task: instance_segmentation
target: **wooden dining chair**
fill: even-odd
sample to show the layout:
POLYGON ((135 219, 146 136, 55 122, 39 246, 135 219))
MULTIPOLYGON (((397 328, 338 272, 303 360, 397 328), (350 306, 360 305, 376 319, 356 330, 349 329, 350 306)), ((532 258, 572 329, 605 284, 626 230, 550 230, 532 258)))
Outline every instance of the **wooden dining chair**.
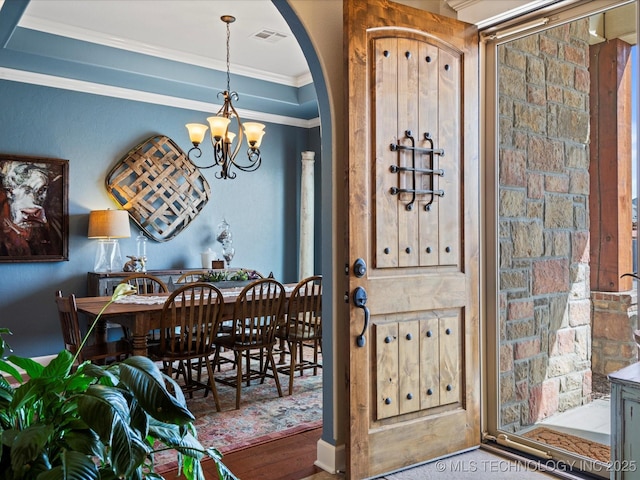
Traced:
POLYGON ((134 273, 122 279, 119 283, 127 283, 137 288, 138 294, 143 294, 166 293, 169 291, 168 286, 159 278, 153 275, 146 273, 134 273))
POLYGON ((223 298, 221 291, 213 285, 201 282, 193 282, 177 288, 164 303, 160 319, 159 342, 149 347, 149 357, 156 361, 162 361, 171 377, 173 373, 173 365, 177 364, 184 378, 183 390, 188 393, 201 389, 205 389, 205 397, 210 389, 212 391, 217 411, 221 411, 211 360, 214 355, 215 344, 214 343, 218 330, 222 312, 223 298), (196 363, 205 364, 208 377, 208 384, 202 383, 199 376, 194 379, 191 366, 196 363))
POLYGON ((220 362, 220 352, 223 348, 233 352, 236 369, 236 376, 216 377, 217 382, 236 387, 236 409, 240 408, 242 382, 249 386, 252 379, 260 379, 262 384, 267 376, 274 378, 279 396, 283 397, 273 354, 273 349, 277 339, 275 334, 282 319, 285 297, 284 286, 276 280, 267 278, 256 280, 244 287, 238 296, 234 305, 233 324, 229 332, 224 331, 217 336, 215 342, 217 346, 214 359, 214 366, 220 362), (254 352, 259 355, 257 368, 252 364, 256 362, 254 352), (246 364, 243 372, 243 356, 246 364), (266 373, 269 367, 272 374, 266 373))
POLYGON ((202 281, 201 278, 209 272, 205 270, 199 271, 191 271, 183 273, 176 281, 177 284, 189 283, 194 282, 202 281))
MULTIPOLYGON (((55 295, 55 299, 59 316, 65 349, 75 355, 78 351, 83 339, 83 335, 80 326, 75 295, 72 294, 67 297, 63 296, 61 291, 57 291, 55 295)), ((94 362, 113 360, 120 360, 130 355, 131 351, 130 343, 122 339, 117 341, 86 343, 80 351, 77 358, 78 362, 81 363, 87 360, 94 362)))
POLYGON ((322 330, 322 275, 306 277, 296 285, 289 300, 284 324, 278 329, 277 336, 286 342, 290 359, 289 364, 278 368, 279 372, 289 375, 289 396, 293 393, 294 372, 299 372, 301 377, 305 370, 313 369, 313 375, 317 375, 318 369, 323 367, 318 358, 321 352, 322 330), (313 348, 313 359, 305 359, 303 348, 308 347, 313 348))
MULTIPOLYGON (((139 294, 145 294, 168 293, 170 288, 159 278, 151 274, 140 272, 142 273, 135 273, 127 276, 120 281, 120 284, 125 283, 134 286, 139 294)), ((148 343, 152 343, 157 342, 158 338, 157 330, 149 333, 148 339, 148 343)), ((126 327, 122 327, 124 337, 128 340, 131 336, 129 331, 126 327)))

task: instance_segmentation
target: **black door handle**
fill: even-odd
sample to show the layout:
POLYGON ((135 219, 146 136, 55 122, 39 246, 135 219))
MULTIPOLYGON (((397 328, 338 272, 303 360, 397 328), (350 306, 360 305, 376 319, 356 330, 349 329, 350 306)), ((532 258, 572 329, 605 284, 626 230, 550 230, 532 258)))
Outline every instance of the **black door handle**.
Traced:
POLYGON ((360 335, 356 338, 356 342, 358 347, 364 347, 366 342, 365 333, 368 327, 370 314, 369 309, 366 307, 367 295, 366 291, 363 287, 357 286, 353 293, 353 300, 355 306, 364 310, 364 326, 362 331, 360 335))

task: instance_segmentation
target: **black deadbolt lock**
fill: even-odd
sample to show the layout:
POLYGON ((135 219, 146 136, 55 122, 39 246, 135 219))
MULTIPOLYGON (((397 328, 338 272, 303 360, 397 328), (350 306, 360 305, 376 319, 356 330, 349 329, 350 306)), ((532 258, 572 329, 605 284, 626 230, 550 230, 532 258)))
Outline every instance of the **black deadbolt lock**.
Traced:
POLYGON ((358 258, 354 263, 353 267, 354 275, 359 278, 363 277, 365 274, 367 269, 365 261, 361 258, 358 258))

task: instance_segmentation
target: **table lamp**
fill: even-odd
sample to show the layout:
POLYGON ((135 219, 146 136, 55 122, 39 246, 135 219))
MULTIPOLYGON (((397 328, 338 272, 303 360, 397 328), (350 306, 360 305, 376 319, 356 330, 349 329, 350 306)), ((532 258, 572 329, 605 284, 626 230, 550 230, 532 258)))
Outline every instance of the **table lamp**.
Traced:
POLYGON ((96 253, 94 267, 94 272, 103 272, 122 271, 123 267, 123 262, 119 245, 118 238, 126 238, 130 237, 130 229, 128 212, 125 210, 101 210, 91 211, 89 216, 88 237, 98 239, 98 249, 96 253))

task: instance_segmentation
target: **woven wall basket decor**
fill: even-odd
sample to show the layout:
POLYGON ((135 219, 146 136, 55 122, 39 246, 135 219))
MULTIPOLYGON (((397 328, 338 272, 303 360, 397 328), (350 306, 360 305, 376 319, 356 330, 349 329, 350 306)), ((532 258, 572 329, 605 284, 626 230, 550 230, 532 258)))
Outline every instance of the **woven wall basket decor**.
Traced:
POLYGON ((128 211, 130 216, 149 237, 159 242, 164 242, 176 236, 194 220, 204 207, 210 198, 210 188, 206 179, 175 142, 166 136, 158 135, 149 138, 130 150, 114 167, 106 177, 106 187, 108 192, 121 207, 128 211))

